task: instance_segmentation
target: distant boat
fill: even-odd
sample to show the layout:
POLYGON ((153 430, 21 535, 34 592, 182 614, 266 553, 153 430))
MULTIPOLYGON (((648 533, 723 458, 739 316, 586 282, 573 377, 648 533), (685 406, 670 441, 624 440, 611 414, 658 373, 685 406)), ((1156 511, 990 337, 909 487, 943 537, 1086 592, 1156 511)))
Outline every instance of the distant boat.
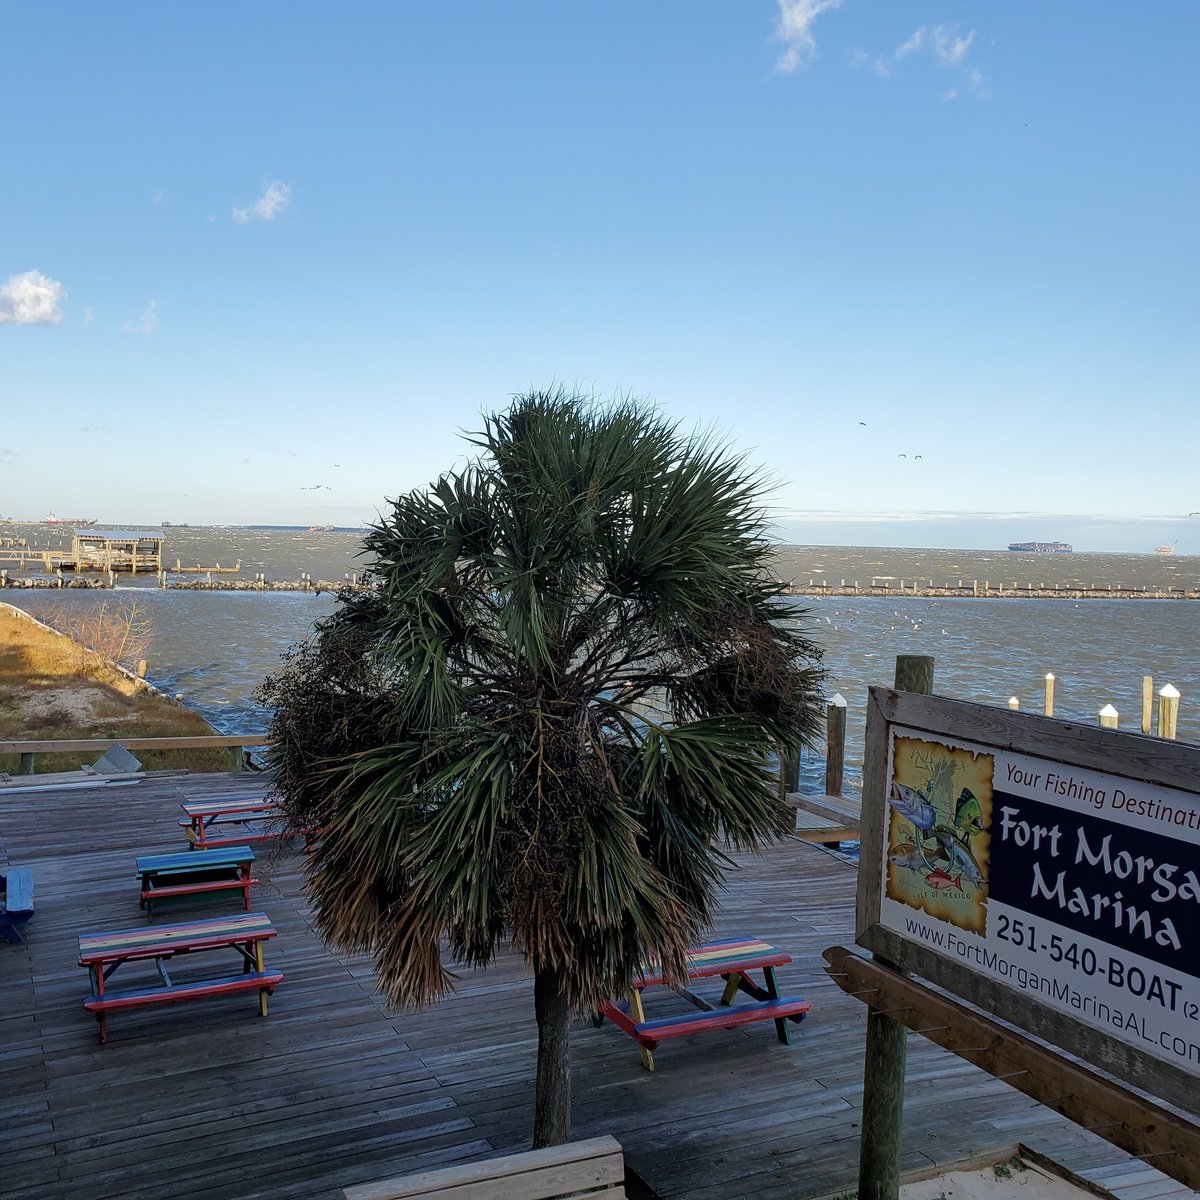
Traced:
POLYGON ((308 532, 333 532, 335 528, 331 525, 316 525, 308 527, 308 532))
POLYGON ((1173 555, 1175 551, 1175 547, 1177 543, 1173 543, 1169 545, 1157 546, 1154 553, 1162 555, 1173 555))
POLYGON ((97 520, 74 517, 63 518, 57 517, 52 511, 42 520, 42 524, 53 526, 82 527, 93 527, 97 524, 97 520))
POLYGON ((1023 542, 1021 543, 1010 543, 1007 548, 1011 551, 1038 553, 1073 553, 1073 545, 1062 542, 1023 542))

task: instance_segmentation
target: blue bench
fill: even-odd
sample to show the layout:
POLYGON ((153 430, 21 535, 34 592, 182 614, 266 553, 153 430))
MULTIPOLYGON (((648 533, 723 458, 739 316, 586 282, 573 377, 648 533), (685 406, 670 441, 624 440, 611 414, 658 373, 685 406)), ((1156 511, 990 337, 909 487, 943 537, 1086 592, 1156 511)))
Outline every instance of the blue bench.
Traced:
POLYGON ((33 888, 33 877, 31 870, 11 868, 0 877, 0 938, 15 945, 23 940, 18 927, 24 925, 34 913, 33 888))

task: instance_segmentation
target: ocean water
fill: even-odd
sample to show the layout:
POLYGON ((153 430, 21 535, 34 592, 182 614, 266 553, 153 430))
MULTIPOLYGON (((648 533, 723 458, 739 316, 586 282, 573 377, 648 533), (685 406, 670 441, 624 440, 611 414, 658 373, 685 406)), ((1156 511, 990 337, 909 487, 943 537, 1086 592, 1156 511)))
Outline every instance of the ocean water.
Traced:
MULTIPOLYGON (((838 692, 847 699, 847 787, 859 783, 867 687, 892 683, 897 654, 929 654, 935 658, 934 690, 941 695, 1003 706, 1015 695, 1022 709, 1040 713, 1047 672, 1055 674, 1055 715, 1091 722, 1106 703, 1117 707, 1123 728, 1139 728, 1142 676, 1153 676, 1155 690, 1169 682, 1181 691, 1179 737, 1200 741, 1200 601, 930 598, 869 596, 796 598, 797 616, 825 651, 829 697, 838 692)), ((154 628, 147 675, 151 682, 199 710, 223 732, 262 732, 269 716, 253 703, 252 693, 263 677, 280 666, 282 655, 334 609, 332 596, 282 592, 162 591, 143 578, 107 591, 8 589, 0 597, 52 623, 58 610, 129 598, 143 607, 154 628)), ((967 550, 905 550, 822 546, 780 548, 780 574, 803 583, 822 575, 833 580, 933 579, 937 583, 976 579, 1014 583, 1123 583, 1154 588, 1200 586, 1200 558, 1158 555, 1039 555, 967 550)), ((240 558, 245 578, 263 572, 271 580, 295 579, 303 572, 334 582, 363 567, 356 531, 325 533, 271 529, 168 529, 164 554, 169 561, 230 564, 240 558)), ((822 786, 823 752, 820 747, 802 758, 802 786, 815 791, 822 786)))

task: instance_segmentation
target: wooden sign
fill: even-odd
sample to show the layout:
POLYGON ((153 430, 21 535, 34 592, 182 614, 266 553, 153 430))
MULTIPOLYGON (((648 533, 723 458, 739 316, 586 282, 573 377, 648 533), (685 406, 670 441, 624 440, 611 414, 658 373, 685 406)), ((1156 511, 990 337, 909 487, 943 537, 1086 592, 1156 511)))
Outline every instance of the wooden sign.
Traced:
POLYGON ((860 945, 1109 1072, 1194 1113, 1200 1104, 1200 748, 936 697, 874 688, 868 706, 857 939, 860 945))

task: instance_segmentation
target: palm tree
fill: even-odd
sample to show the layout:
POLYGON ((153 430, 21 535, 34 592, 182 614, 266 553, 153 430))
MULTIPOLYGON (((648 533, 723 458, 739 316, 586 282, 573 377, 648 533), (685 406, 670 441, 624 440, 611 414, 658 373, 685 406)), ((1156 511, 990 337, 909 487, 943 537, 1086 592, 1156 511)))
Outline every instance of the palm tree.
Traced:
POLYGON ((507 941, 531 966, 539 1040, 533 1145, 554 1145, 570 1137, 570 1017, 628 989, 632 977, 653 960, 683 978, 685 949, 710 921, 726 862, 722 846, 754 850, 784 835, 792 823, 771 779, 775 752, 794 754, 818 731, 821 659, 771 572, 759 475, 708 435, 684 436, 640 400, 602 404, 557 390, 522 396, 469 440, 479 453, 466 467, 396 500, 363 541, 374 560, 368 589, 341 593, 338 609, 259 694, 274 710, 276 784, 291 822, 325 831, 309 863, 309 888, 323 938, 343 951, 372 953, 384 994, 395 1004, 420 1006, 444 995, 452 986, 444 946, 457 964, 484 968, 507 941))

